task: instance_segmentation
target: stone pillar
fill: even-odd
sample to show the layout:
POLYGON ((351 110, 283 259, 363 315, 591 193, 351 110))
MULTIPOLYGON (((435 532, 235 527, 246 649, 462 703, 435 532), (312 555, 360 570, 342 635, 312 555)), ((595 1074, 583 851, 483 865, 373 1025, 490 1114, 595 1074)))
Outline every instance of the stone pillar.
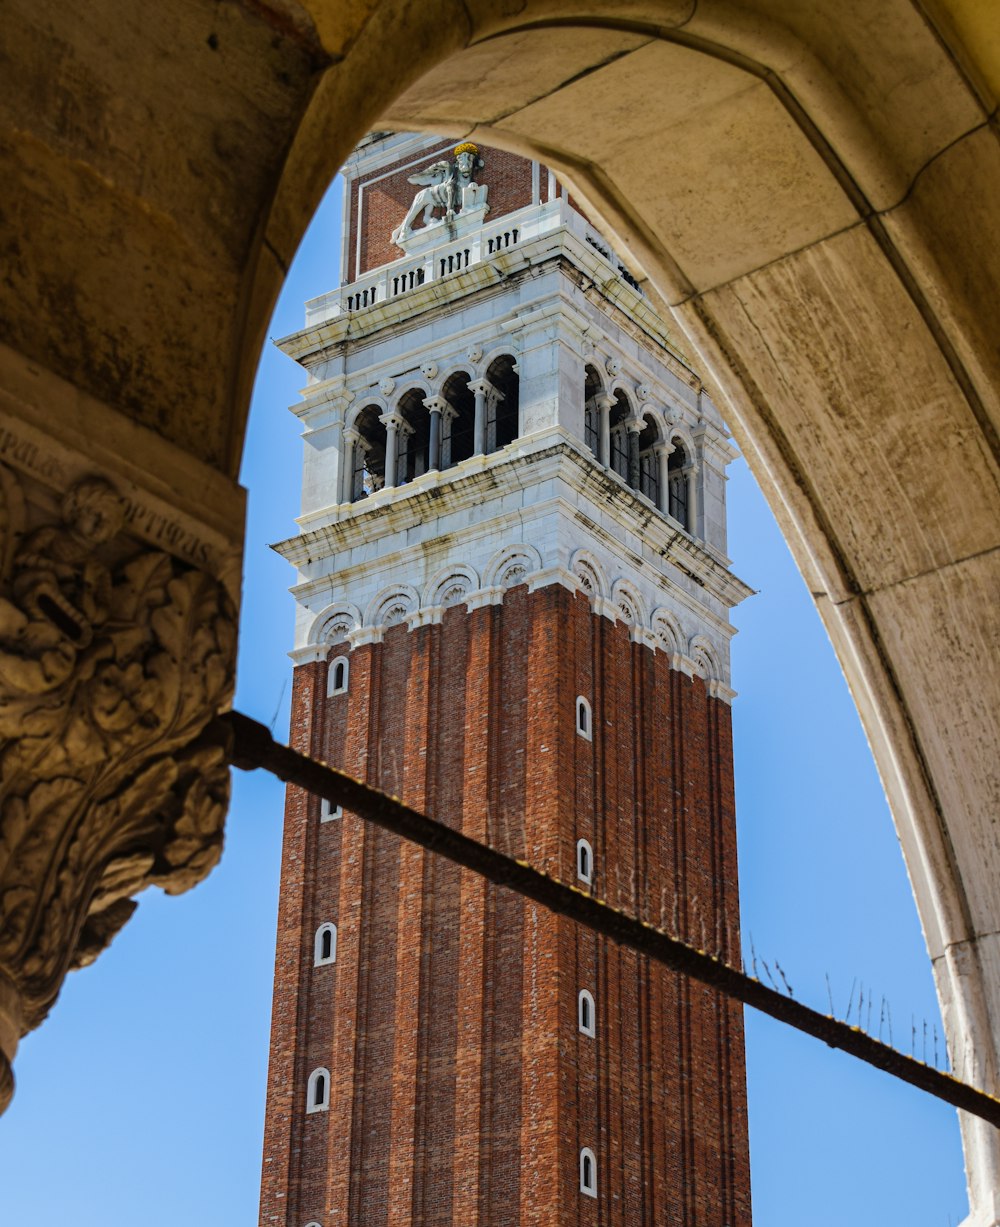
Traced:
POLYGON ((595 399, 596 404, 600 414, 599 433, 599 461, 606 468, 610 467, 611 460, 610 451, 610 411, 615 400, 607 393, 598 393, 595 399))
POLYGON ((0 1112, 14 1093, 13 1060, 19 1039, 39 1025, 53 1007, 67 972, 93 962, 132 916, 137 895, 151 884, 177 895, 204 878, 219 860, 229 787, 225 734, 210 723, 232 701, 244 502, 241 490, 220 473, 48 372, 6 358, 5 394, 0 421, 0 744, 0 1112))
POLYGON ((654 451, 657 457, 659 469, 658 476, 658 510, 665 515, 669 514, 669 458, 675 449, 671 443, 661 441, 654 445, 654 451))
POLYGON ((386 429, 385 469, 384 488, 394 488, 397 484, 398 431, 402 423, 398 414, 389 413, 381 416, 379 420, 383 423, 386 429))
POLYGON ((441 466, 441 431, 442 415, 444 411, 450 408, 446 400, 439 396, 433 396, 423 400, 424 406, 428 409, 430 416, 428 470, 438 470, 441 466))
POLYGON ((689 533, 696 536, 698 529, 698 483, 697 479, 699 471, 699 464, 693 461, 685 470, 687 485, 688 522, 685 526, 689 533))
POLYGON ((634 489, 638 490, 640 486, 639 436, 644 426, 644 421, 633 417, 628 419, 626 424, 628 433, 628 484, 634 489))
POLYGON ((360 437, 358 431, 352 428, 348 428, 343 431, 342 465, 340 481, 339 503, 349 503, 353 501, 354 495, 354 465, 355 449, 360 437))
POLYGON ((483 454, 485 450, 485 425, 487 392, 492 391, 492 385, 485 379, 472 381, 467 385, 474 394, 475 398, 474 440, 473 451, 475 455, 483 454))

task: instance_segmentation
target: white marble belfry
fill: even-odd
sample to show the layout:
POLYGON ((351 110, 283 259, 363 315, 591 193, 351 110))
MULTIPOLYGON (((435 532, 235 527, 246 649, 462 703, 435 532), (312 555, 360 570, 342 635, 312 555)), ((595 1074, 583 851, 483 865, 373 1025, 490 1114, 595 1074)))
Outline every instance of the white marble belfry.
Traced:
MULTIPOLYGON (((446 223, 446 200, 435 207, 430 185, 446 174, 441 162, 393 235, 406 255, 306 305, 306 327, 278 344, 308 371, 308 385, 296 412, 303 422, 305 450, 300 534, 276 547, 298 569, 295 660, 324 658, 332 643, 377 641, 388 624, 436 621, 448 605, 499 602, 512 583, 559 584, 587 593, 597 613, 629 624, 633 638, 669 654, 674 667, 703 676, 716 696, 730 701, 728 610, 750 592, 727 568, 724 467, 736 456, 717 409, 631 273, 566 198, 555 195, 499 217, 471 208, 459 229, 446 223)), ((348 199, 358 173, 441 144, 423 136, 383 135, 363 142, 346 168, 348 199)), ((484 201, 489 182, 489 152, 473 168, 484 201)))

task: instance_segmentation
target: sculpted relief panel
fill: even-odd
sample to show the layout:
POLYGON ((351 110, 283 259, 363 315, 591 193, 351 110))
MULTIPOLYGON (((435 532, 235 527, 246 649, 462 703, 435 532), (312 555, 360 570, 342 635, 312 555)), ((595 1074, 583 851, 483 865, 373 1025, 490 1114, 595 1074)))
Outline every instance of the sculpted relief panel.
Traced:
POLYGON ((39 1024, 53 1004, 68 970, 87 964, 104 948, 137 906, 131 896, 152 883, 176 894, 200 880, 219 859, 229 783, 223 744, 205 731, 213 715, 230 703, 236 632, 235 610, 224 586, 211 575, 164 551, 149 548, 124 532, 126 502, 104 477, 83 477, 60 495, 0 464, 0 1111, 13 1093, 11 1062, 19 1037, 39 1024))
POLYGON ((476 212, 481 220, 488 208, 487 201, 488 187, 475 182, 475 175, 486 165, 476 145, 466 142, 455 147, 453 160, 441 160, 422 171, 409 177, 408 181, 419 188, 402 223, 393 231, 392 241, 407 251, 407 242, 414 233, 413 226, 421 213, 423 229, 442 224, 451 227, 457 215, 470 215, 476 212), (437 211, 443 211, 443 217, 434 217, 437 211))

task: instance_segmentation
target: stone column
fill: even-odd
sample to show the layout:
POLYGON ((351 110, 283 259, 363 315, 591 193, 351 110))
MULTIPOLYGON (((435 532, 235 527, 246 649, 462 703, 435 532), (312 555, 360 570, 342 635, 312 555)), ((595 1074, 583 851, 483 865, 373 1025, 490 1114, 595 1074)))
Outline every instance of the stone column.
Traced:
POLYGON ((610 410, 615 401, 608 393, 598 393, 594 399, 600 414, 599 433, 599 461, 606 468, 610 467, 611 460, 610 453, 610 410))
POLYGON ((640 486, 639 436, 644 426, 642 419, 629 418, 626 424, 628 432, 628 455, 629 463, 628 484, 634 489, 638 490, 640 486))
POLYGON ((485 425, 487 393, 492 390, 492 385, 485 379, 471 381, 468 386, 475 396, 474 444, 473 453, 477 455, 485 453, 485 425))
POLYGON ((423 404, 429 410, 430 420, 428 470, 438 470, 441 466, 441 431, 442 415, 445 410, 449 408, 448 402, 438 395, 424 399, 423 404))
POLYGON ((384 482, 384 488, 394 488, 397 484, 398 429, 402 423, 398 414, 390 413, 381 416, 379 420, 383 423, 386 429, 385 469, 384 482))
POLYGON ((353 501, 354 495, 354 465, 355 449, 360 437, 358 431, 352 428, 346 428, 343 433, 342 462, 338 503, 349 503, 353 501))
POLYGON ((698 483, 697 478, 699 471, 699 466, 697 462, 693 462, 684 470, 687 483, 687 516, 688 522, 685 526, 689 533, 693 535, 697 534, 698 520, 698 483))
POLYGON ((658 476, 658 510, 665 515, 669 514, 669 458, 675 449, 671 443, 661 441, 654 445, 654 451, 657 457, 659 469, 658 476))
POLYGON ((234 482, 78 389, 37 368, 22 371, 10 362, 0 420, 4 451, 0 469, 0 779, 0 1113, 14 1092, 13 1061, 19 1039, 40 1024, 54 1005, 67 971, 91 964, 131 917, 139 894, 151 884, 177 895, 204 878, 218 861, 229 788, 225 733, 210 722, 232 702, 244 500, 234 482))

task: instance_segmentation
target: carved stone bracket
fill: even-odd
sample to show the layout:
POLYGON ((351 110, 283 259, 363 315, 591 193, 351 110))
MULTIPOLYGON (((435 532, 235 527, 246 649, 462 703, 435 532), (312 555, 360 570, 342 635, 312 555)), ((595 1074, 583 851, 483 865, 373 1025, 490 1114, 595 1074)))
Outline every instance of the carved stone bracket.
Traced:
POLYGON ((128 504, 105 477, 83 477, 60 496, 0 464, 0 1111, 14 1090, 11 1063, 18 1039, 45 1019, 69 970, 91 962, 133 913, 135 893, 154 883, 175 894, 201 880, 219 859, 230 781, 223 747, 206 727, 216 712, 230 705, 236 638, 235 608, 222 582, 185 559, 144 544, 125 529, 128 504))

